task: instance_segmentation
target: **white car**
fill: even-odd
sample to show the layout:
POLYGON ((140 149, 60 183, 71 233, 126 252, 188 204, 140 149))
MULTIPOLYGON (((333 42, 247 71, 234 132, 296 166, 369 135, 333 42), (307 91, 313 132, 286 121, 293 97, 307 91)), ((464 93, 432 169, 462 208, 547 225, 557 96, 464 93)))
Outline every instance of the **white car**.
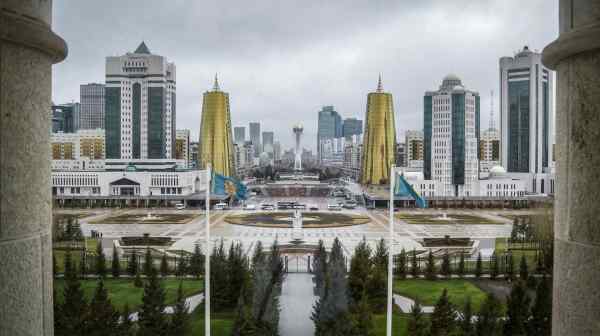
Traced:
POLYGON ((256 210, 256 205, 252 204, 247 204, 242 208, 245 210, 256 210))
POLYGON ((186 208, 186 206, 182 203, 177 203, 175 206, 177 210, 182 210, 186 208))
POLYGON ((228 208, 228 204, 226 203, 217 203, 214 207, 215 210, 227 210, 228 208))
POLYGON ((328 204, 328 210, 333 210, 335 211, 343 209, 341 208, 343 207, 339 204, 328 204))

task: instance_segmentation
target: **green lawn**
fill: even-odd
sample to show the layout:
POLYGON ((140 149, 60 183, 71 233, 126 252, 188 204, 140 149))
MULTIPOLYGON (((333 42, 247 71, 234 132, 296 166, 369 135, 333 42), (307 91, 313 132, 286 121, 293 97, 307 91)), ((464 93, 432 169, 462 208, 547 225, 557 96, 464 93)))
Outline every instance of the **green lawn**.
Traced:
POLYGON ((405 280, 396 280, 394 284, 394 292, 401 295, 414 299, 419 299, 422 305, 429 306, 433 306, 441 295, 445 287, 448 290, 448 294, 451 302, 459 309, 463 308, 467 297, 470 297, 474 309, 478 311, 482 301, 486 298, 486 293, 469 281, 460 279, 440 280, 424 280, 407 279, 405 280))
POLYGON ((502 224, 504 223, 475 215, 459 214, 447 214, 448 220, 439 219, 442 215, 442 213, 425 214, 405 213, 398 213, 394 216, 399 219, 404 221, 408 224, 430 224, 435 225, 446 224, 444 225, 453 224, 461 224, 465 225, 474 224, 502 224))
MULTIPOLYGON (((408 332, 408 323, 410 318, 408 314, 404 314, 396 311, 395 310, 393 314, 392 325, 392 335, 397 336, 406 336, 408 332)), ((375 327, 375 336, 386 336, 386 314, 378 314, 373 316, 373 320, 375 327)))
MULTIPOLYGON (((222 335, 226 336, 231 334, 235 317, 234 312, 222 312, 218 313, 214 312, 211 315, 211 335, 222 335)), ((205 335, 204 330, 205 326, 204 311, 204 305, 200 305, 193 311, 191 319, 191 329, 188 333, 189 336, 196 336, 205 335)))
MULTIPOLYGON (((516 267, 518 267, 522 256, 524 255, 527 261, 530 271, 534 269, 537 263, 536 257, 537 252, 534 250, 523 250, 511 249, 514 261, 516 267)), ((508 252, 507 238, 496 238, 495 243, 495 249, 497 254, 500 255, 504 253, 508 252)))
MULTIPOLYGON (((143 292, 143 288, 138 288, 133 285, 133 279, 105 279, 104 283, 108 290, 110 299, 115 306, 120 310, 127 302, 132 311, 136 310, 139 305, 141 305, 143 292)), ((163 280, 163 284, 166 294, 166 303, 171 304, 175 301, 180 280, 171 278, 163 280)), ((190 296, 201 292, 204 284, 203 280, 183 279, 182 284, 185 296, 190 296)), ((90 300, 97 285, 97 280, 93 279, 80 281, 87 299, 90 300)), ((57 292, 57 300, 62 302, 62 291, 64 284, 64 279, 54 279, 57 292)))

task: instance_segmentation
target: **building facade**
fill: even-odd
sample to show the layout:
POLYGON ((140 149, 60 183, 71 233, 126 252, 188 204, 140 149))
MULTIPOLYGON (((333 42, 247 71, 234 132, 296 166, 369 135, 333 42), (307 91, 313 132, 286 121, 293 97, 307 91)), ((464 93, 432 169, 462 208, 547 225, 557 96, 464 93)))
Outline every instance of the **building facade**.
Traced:
POLYGON ((250 140, 252 143, 254 147, 254 152, 255 158, 258 158, 259 154, 262 152, 262 148, 260 140, 261 134, 261 127, 259 122, 250 122, 249 125, 249 132, 250 140))
POLYGON ((269 159, 273 159, 274 157, 274 132, 269 131, 266 131, 262 132, 262 152, 266 153, 269 157, 269 159))
POLYGON ((189 169, 197 169, 198 167, 198 155, 199 143, 197 142, 191 142, 190 145, 190 159, 188 165, 189 169))
POLYGON ((500 107, 501 111, 500 124, 501 148, 501 163, 509 173, 547 173, 552 165, 553 160, 551 147, 554 142, 554 107, 552 98, 553 88, 553 72, 542 64, 541 54, 530 50, 526 45, 522 50, 513 57, 502 57, 499 62, 500 72, 500 107))
POLYGON ((360 183, 366 185, 386 184, 389 183, 389 176, 391 168, 394 163, 396 150, 395 148, 396 142, 395 119, 394 115, 392 95, 383 91, 381 77, 379 77, 377 90, 368 94, 365 121, 365 130, 363 138, 363 146, 360 183))
POLYGON ((104 129, 105 107, 105 85, 98 83, 80 84, 80 128, 83 129, 98 129, 96 128, 104 129))
POLYGON ((353 179, 357 181, 360 177, 361 165, 361 157, 363 145, 362 142, 362 135, 353 135, 349 141, 345 141, 344 152, 344 158, 343 171, 349 176, 353 179))
POLYGON ((487 172, 493 167, 500 165, 500 133, 498 129, 493 128, 489 128, 481 132, 481 137, 479 143, 479 147, 480 169, 481 172, 487 172))
POLYGON ((199 151, 199 169, 205 169, 210 164, 214 172, 227 176, 234 176, 235 172, 234 161, 234 150, 233 146, 229 99, 228 93, 221 91, 219 85, 216 75, 212 91, 208 91, 203 94, 203 100, 200 130, 199 151))
POLYGON ((423 168, 424 160, 424 148, 423 131, 419 130, 408 130, 405 135, 406 157, 406 167, 413 168, 423 168))
POLYGON ((105 114, 106 146, 107 158, 116 159, 173 159, 176 133, 176 69, 174 63, 167 62, 166 58, 162 56, 151 54, 143 41, 134 52, 119 56, 106 58, 105 114))
POLYGON ((334 106, 323 106, 321 110, 318 113, 317 145, 317 154, 319 162, 321 161, 321 157, 319 149, 319 145, 322 140, 342 137, 343 130, 342 119, 339 113, 335 111, 334 106))
POLYGON ((355 135, 361 135, 363 132, 363 121, 355 118, 347 118, 343 120, 342 132, 342 136, 349 140, 351 140, 352 136, 355 135))
POLYGON ((181 130, 176 130, 175 151, 175 159, 180 160, 184 160, 187 164, 190 160, 190 130, 186 129, 181 130))
POLYGON ((407 159, 406 151, 406 147, 405 143, 397 143, 396 146, 396 150, 395 165, 398 167, 406 167, 406 157, 407 159))
POLYGON ((95 170, 104 168, 105 150, 105 137, 104 130, 99 129, 93 130, 80 130, 75 133, 53 133, 51 137, 52 155, 52 170, 70 171, 71 170, 95 170))
POLYGON ((55 133, 61 132, 66 133, 75 133, 79 129, 80 103, 65 103, 67 104, 52 105, 51 109, 52 127, 52 132, 55 133))
POLYGON ((478 92, 466 90, 459 78, 454 75, 448 75, 443 79, 442 84, 437 91, 426 92, 424 98, 424 141, 425 145, 424 168, 424 180, 432 180, 441 183, 443 187, 439 188, 440 196, 470 196, 476 194, 479 167, 478 158, 479 136, 480 100, 478 92))
POLYGON ((242 126, 236 126, 238 127, 234 127, 234 142, 244 144, 246 140, 245 139, 245 130, 246 128, 242 126))

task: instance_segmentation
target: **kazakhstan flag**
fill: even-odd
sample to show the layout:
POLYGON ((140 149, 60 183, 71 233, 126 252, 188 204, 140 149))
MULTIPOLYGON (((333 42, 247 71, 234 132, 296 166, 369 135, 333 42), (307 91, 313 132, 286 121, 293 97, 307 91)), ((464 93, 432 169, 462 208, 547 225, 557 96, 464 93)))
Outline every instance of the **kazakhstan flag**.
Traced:
POLYGON ((396 181, 394 188, 394 195, 400 197, 411 197, 416 200, 416 205, 421 208, 427 208, 427 201, 419 195, 409 183, 405 179, 403 175, 399 175, 396 181))
POLYGON ((212 179, 211 192, 215 194, 222 195, 227 195, 238 199, 245 200, 246 196, 247 189, 245 185, 235 178, 229 177, 213 172, 212 179))

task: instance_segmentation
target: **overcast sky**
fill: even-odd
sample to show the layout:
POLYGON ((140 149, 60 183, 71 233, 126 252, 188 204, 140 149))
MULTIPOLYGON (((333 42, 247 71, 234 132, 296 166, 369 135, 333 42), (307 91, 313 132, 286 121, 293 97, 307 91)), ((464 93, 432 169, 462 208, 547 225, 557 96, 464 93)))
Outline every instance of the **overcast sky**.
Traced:
POLYGON ((481 92, 482 128, 487 128, 490 108, 490 90, 495 90, 495 115, 498 120, 499 57, 512 55, 525 44, 540 51, 558 35, 558 15, 557 0, 483 0, 307 1, 204 1, 60 0, 54 2, 54 30, 68 42, 69 54, 65 61, 53 67, 53 102, 58 103, 79 101, 79 84, 93 82, 105 83, 105 57, 132 52, 143 39, 152 53, 165 56, 177 66, 177 128, 189 128, 195 141, 198 136, 203 92, 211 88, 214 74, 218 73, 222 90, 230 93, 232 125, 245 126, 251 121, 261 121, 262 130, 272 130, 285 148, 292 146, 292 125, 301 121, 305 128, 304 145, 314 149, 316 145, 317 111, 324 105, 333 105, 342 116, 364 118, 367 94, 376 88, 378 74, 382 73, 384 90, 393 93, 398 141, 407 129, 422 129, 423 91, 437 89, 443 77, 449 73, 457 74, 467 88, 481 92))

